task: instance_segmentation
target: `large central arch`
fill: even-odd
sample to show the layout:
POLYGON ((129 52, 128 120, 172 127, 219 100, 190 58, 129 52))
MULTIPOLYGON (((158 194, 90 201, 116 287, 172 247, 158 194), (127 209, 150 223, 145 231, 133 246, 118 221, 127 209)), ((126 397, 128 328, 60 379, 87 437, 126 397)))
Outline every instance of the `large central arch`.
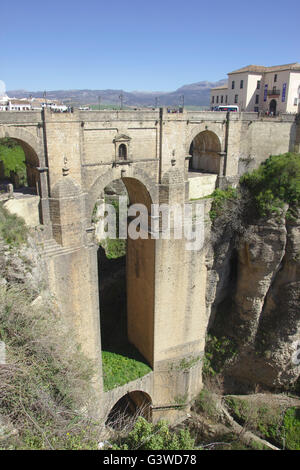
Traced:
MULTIPOLYGON (((155 240, 150 237, 146 238, 139 238, 135 240, 128 238, 126 250, 126 280, 127 302, 127 330, 129 342, 133 344, 147 361, 151 367, 153 367, 154 355, 154 295, 155 273, 155 240)), ((147 207, 149 215, 151 210, 152 198, 148 189, 143 182, 132 176, 121 178, 121 180, 127 189, 129 204, 142 204, 147 207)), ((110 174, 113 179, 108 182, 108 177, 97 179, 98 185, 94 184, 90 192, 94 204, 99 197, 103 197, 105 187, 117 178, 112 177, 115 173, 110 174)), ((99 268, 99 279, 101 284, 101 265, 99 268)), ((91 206, 91 200, 88 205, 91 206)))
POLYGON ((219 174, 220 170, 220 160, 221 144, 218 136, 214 132, 207 130, 205 130, 196 135, 191 144, 190 149, 190 154, 192 157, 190 161, 189 170, 192 171, 199 171, 207 173, 212 173, 219 174))

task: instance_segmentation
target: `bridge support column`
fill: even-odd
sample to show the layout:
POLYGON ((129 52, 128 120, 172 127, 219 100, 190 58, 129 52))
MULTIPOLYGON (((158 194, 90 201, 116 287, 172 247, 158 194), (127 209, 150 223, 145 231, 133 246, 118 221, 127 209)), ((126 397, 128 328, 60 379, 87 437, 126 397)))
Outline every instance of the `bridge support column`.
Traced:
POLYGON ((50 288, 58 302, 65 321, 73 331, 76 339, 81 346, 84 353, 91 359, 95 369, 94 383, 95 393, 95 401, 92 406, 92 412, 95 417, 100 413, 100 399, 103 392, 101 349, 100 329, 98 283, 97 246, 93 244, 89 246, 83 246, 76 249, 58 250, 47 260, 48 274, 50 288))

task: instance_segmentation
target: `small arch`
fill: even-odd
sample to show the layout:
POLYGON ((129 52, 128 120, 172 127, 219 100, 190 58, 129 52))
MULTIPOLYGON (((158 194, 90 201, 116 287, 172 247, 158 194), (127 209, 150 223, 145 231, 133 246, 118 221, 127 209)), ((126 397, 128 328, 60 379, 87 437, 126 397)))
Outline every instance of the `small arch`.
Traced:
POLYGON ((120 430, 131 425, 133 426, 138 417, 141 416, 150 422, 152 418, 151 408, 152 406, 152 401, 150 396, 145 392, 137 390, 128 393, 120 398, 110 411, 106 420, 106 425, 116 430, 120 430))
POLYGON ((0 189, 5 191, 8 183, 12 183, 14 192, 18 195, 18 199, 23 201, 25 197, 28 204, 34 204, 38 212, 32 215, 33 222, 31 222, 31 218, 25 220, 31 223, 43 223, 43 217, 41 203, 42 192, 39 169, 40 163, 38 156, 34 149, 26 142, 18 138, 9 136, 6 133, 6 137, 0 138, 0 169, 0 189), (35 199, 33 203, 33 198, 39 195, 39 199, 35 199))
POLYGON ((123 143, 119 145, 118 152, 118 158, 121 160, 127 160, 127 148, 126 144, 123 143))
POLYGON ((201 172, 219 174, 220 170, 220 161, 221 143, 219 138, 213 131, 205 130, 196 135, 191 143, 190 147, 189 152, 192 157, 189 163, 189 171, 197 171, 201 172))
POLYGON ((274 116, 276 115, 277 103, 278 102, 274 99, 272 99, 269 106, 269 113, 274 116))
MULTIPOLYGON (((5 145, 12 146, 14 142, 20 148, 21 148, 24 154, 24 162, 26 174, 26 184, 29 189, 37 195, 41 195, 40 180, 40 175, 38 169, 40 165, 39 159, 34 149, 26 142, 14 137, 6 137, 0 140, 0 142, 5 142, 5 145)), ((17 178, 12 182, 17 189, 19 185, 17 182, 17 178)))

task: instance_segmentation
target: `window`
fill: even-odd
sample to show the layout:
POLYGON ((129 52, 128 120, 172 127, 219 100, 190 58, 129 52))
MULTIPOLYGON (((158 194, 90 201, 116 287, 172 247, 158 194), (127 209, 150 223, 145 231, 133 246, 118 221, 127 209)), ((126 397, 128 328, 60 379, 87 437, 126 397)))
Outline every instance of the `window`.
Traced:
POLYGON ((226 105, 227 103, 228 96, 226 94, 225 101, 226 105))
POLYGON ((223 103, 223 94, 221 97, 221 103, 223 103))
POLYGON ((259 102, 259 95, 257 94, 255 98, 255 104, 258 104, 259 102))
POLYGON ((212 96, 212 103, 214 103, 214 96, 212 96))
POLYGON ((216 97, 216 101, 218 104, 219 100, 219 96, 216 97))
POLYGON ((243 82, 245 81, 241 80, 240 81, 240 89, 243 89, 243 82))
POLYGON ((277 74, 275 74, 274 77, 274 82, 277 82, 277 74))
POLYGON ((235 83, 236 82, 232 81, 232 89, 236 88, 235 87, 235 83))
POLYGON ((235 95, 234 102, 234 103, 238 103, 238 95, 235 95))
POLYGON ((258 107, 254 107, 254 112, 258 112, 257 113, 259 112, 259 108, 258 107))
POLYGON ((119 159, 121 159, 126 160, 127 158, 127 148, 125 144, 120 144, 118 151, 119 153, 119 159))
POLYGON ((298 102, 298 99, 296 98, 294 98, 294 106, 297 106, 298 102))
POLYGON ((259 79, 257 82, 257 87, 258 91, 260 89, 260 85, 261 83, 259 79))

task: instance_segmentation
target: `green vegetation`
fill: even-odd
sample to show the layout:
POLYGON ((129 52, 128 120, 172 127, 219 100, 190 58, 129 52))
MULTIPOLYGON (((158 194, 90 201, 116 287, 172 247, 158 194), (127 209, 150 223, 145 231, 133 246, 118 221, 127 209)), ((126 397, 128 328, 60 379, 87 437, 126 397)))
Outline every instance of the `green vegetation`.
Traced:
POLYGON ((207 376, 214 376, 219 373, 221 373, 226 362, 228 360, 234 357, 237 353, 236 345, 233 340, 225 336, 218 338, 212 335, 208 335, 206 339, 206 343, 205 352, 203 363, 203 374, 207 376))
POLYGON ((233 396, 225 397, 225 403, 230 410, 234 417, 238 422, 267 440, 283 448, 291 450, 300 450, 300 409, 295 407, 290 408, 285 411, 279 405, 265 404, 256 404, 255 401, 251 402, 233 396))
POLYGON ((28 230, 24 221, 24 220, 15 215, 11 214, 4 208, 2 204, 0 204, 0 236, 7 244, 12 245, 19 245, 26 242, 28 230))
MULTIPOLYGON (((115 259, 126 255, 126 239, 119 239, 119 205, 118 201, 109 199, 106 198, 105 202, 111 204, 115 208, 116 216, 116 225, 117 223, 116 232, 116 238, 114 239, 106 238, 99 243, 104 248, 107 259, 115 259)), ((98 207, 95 207, 93 216, 95 217, 96 212, 98 207)))
POLYGON ((6 347, 6 364, 0 367, 0 417, 7 419, 11 426, 18 432, 14 435, 7 435, 7 439, 1 442, 2 448, 45 449, 95 448, 94 425, 78 411, 89 403, 89 397, 92 397, 91 381, 94 371, 93 365, 81 351, 75 340, 57 314, 47 305, 36 307, 32 305, 32 299, 27 290, 17 285, 0 288, 0 340, 4 342, 6 347))
POLYGON ((105 250, 106 255, 108 259, 115 259, 126 255, 126 240, 124 239, 113 239, 107 238, 106 240, 101 243, 101 244, 105 250))
POLYGON ((0 140, 0 158, 4 163, 5 173, 5 177, 9 178, 10 174, 10 171, 15 171, 19 176, 21 185, 26 185, 26 176, 25 155, 23 150, 21 146, 14 140, 9 138, 5 138, 0 140))
POLYGON ((226 190, 224 190, 216 189, 212 194, 213 202, 210 211, 210 217, 213 222, 217 217, 221 215, 224 204, 228 201, 236 200, 238 197, 238 193, 237 189, 230 187, 226 190))
POLYGON ((291 215, 293 207, 299 206, 300 200, 300 154, 290 153, 274 156, 270 156, 266 161, 262 163, 258 169, 244 175, 240 179, 241 184, 248 189, 253 200, 259 216, 267 216, 273 213, 278 213, 285 203, 289 205, 291 215))
POLYGON ((197 397, 194 403, 194 410, 198 413, 202 413, 208 418, 214 420, 214 421, 218 419, 218 415, 216 395, 215 395, 208 390, 204 388, 203 388, 197 397))
POLYGON ((195 441, 191 436, 188 430, 181 430, 178 432, 172 431, 165 421, 161 421, 154 425, 148 422, 144 418, 139 417, 132 431, 127 436, 119 438, 118 442, 115 442, 112 448, 116 450, 191 450, 195 449, 195 441))
POLYGON ((141 377, 151 372, 151 368, 144 362, 142 358, 138 359, 138 356, 134 350, 135 359, 129 352, 128 356, 108 351, 102 351, 102 360, 103 372, 104 390, 106 391, 125 384, 131 381, 141 377))
POLYGON ((282 433, 285 439, 285 448, 292 450, 300 450, 300 409, 294 407, 287 410, 284 417, 283 425, 284 431, 282 433))

